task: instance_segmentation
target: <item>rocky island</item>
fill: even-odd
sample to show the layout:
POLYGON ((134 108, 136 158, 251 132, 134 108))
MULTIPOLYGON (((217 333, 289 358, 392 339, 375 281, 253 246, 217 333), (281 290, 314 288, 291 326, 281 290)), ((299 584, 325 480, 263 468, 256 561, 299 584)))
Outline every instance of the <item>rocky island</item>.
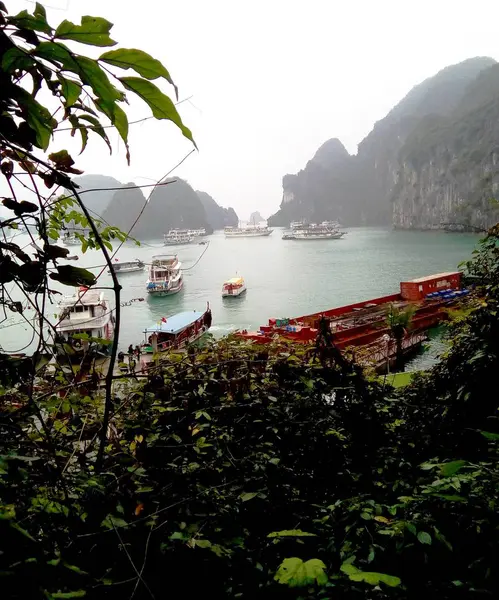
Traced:
POLYGON ((499 66, 492 58, 476 57, 446 68, 413 88, 373 129, 359 145, 357 155, 350 155, 339 140, 331 139, 321 146, 315 155, 298 174, 283 176, 283 194, 280 210, 269 219, 269 225, 287 226, 290 221, 306 218, 311 220, 338 219, 345 225, 389 225, 405 229, 430 229, 449 228, 455 230, 485 228, 498 221, 499 212, 494 198, 499 182, 496 165, 499 159, 499 66))

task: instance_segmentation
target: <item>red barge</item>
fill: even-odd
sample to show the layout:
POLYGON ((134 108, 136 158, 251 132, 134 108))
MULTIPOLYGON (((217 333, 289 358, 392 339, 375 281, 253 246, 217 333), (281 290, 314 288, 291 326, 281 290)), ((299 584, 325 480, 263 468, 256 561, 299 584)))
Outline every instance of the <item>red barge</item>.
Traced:
POLYGON ((392 304, 401 309, 412 305, 414 311, 410 329, 403 343, 404 350, 408 351, 421 344, 426 338, 425 332, 449 317, 445 308, 469 292, 461 288, 461 272, 447 272, 433 275, 400 283, 400 292, 291 319, 269 319, 268 325, 262 326, 259 331, 240 331, 237 336, 261 344, 268 344, 279 339, 283 339, 298 343, 310 344, 316 340, 320 319, 325 317, 329 322, 335 344, 340 349, 366 347, 372 349, 369 353, 376 363, 386 363, 386 356, 394 354, 394 350, 387 346, 391 343, 388 339, 389 329, 386 323, 387 308, 392 304))

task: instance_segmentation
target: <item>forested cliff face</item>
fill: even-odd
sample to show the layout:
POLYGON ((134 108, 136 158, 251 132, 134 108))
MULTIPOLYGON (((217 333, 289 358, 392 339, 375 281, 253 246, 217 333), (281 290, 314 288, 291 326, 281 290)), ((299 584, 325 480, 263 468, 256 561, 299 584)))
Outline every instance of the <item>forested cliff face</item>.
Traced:
POLYGON ((232 207, 226 208, 219 206, 212 196, 205 192, 201 191, 196 191, 197 194, 204 208, 209 226, 214 230, 221 229, 227 226, 237 226, 238 222, 238 216, 232 207))
POLYGON ((271 224, 287 226, 290 221, 305 218, 316 220, 338 219, 346 225, 392 224, 397 227, 430 229, 444 227, 451 223, 480 227, 486 227, 496 220, 497 212, 492 199, 497 191, 496 163, 499 158, 499 66, 491 58, 474 58, 446 68, 417 86, 375 126, 371 132, 359 145, 357 156, 350 156, 338 140, 328 140, 304 169, 295 175, 286 175, 283 179, 283 198, 280 210, 269 220, 271 224))
MULTIPOLYGON (((172 228, 205 228, 209 231, 213 231, 208 223, 205 210, 198 195, 188 183, 182 179, 172 178, 167 185, 159 185, 155 187, 147 204, 131 233, 132 237, 139 239, 155 239, 160 238, 172 228)), ((145 198, 140 189, 135 188, 131 183, 115 193, 103 216, 108 223, 118 227, 126 232, 130 230, 134 222, 138 217, 145 204, 145 198)))

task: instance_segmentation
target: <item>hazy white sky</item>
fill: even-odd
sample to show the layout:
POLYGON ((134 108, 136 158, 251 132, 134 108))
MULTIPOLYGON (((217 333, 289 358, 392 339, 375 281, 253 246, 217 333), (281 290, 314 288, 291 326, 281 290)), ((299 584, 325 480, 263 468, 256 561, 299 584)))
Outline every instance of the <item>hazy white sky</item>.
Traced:
MULTIPOLYGON (((491 56, 499 60, 499 3, 495 0, 421 0, 414 2, 399 0, 182 0, 46 0, 51 24, 66 19, 76 21, 84 14, 105 17, 115 24, 112 36, 121 46, 142 48, 163 62, 179 87, 180 99, 193 95, 192 102, 178 106, 185 123, 192 129, 199 148, 175 173, 196 188, 209 192, 222 206, 233 206, 243 220, 255 209, 266 217, 276 211, 281 201, 281 176, 300 170, 324 141, 337 136, 352 154, 373 125, 417 83, 444 67, 473 56, 491 56)), ((110 157, 104 144, 96 136, 76 163, 86 172, 109 174, 124 182, 148 183, 144 178, 158 179, 189 152, 190 145, 175 127, 164 122, 151 121, 131 126, 132 165, 128 167, 114 131, 115 153, 110 157)), ((138 100, 130 106, 131 119, 150 115, 148 107, 138 100)), ((35 6, 26 0, 5 0, 10 12, 35 6)), ((67 146, 63 138, 53 149, 67 146)))

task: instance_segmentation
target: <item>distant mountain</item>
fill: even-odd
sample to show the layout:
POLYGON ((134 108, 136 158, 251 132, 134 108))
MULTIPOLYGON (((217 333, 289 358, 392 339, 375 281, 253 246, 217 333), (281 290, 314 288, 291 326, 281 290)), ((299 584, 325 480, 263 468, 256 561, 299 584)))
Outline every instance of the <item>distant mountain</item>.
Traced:
POLYGON ((359 145, 357 156, 350 156, 338 139, 327 141, 299 174, 283 176, 283 196, 280 210, 268 220, 271 225, 288 225, 290 221, 305 218, 316 220, 338 219, 346 225, 389 224, 405 228, 434 228, 451 219, 467 218, 471 225, 490 223, 494 217, 485 198, 495 191, 495 165, 499 159, 499 67, 493 59, 479 56, 448 67, 414 87, 373 129, 359 145), (485 183, 494 171, 493 180, 485 183))
POLYGON ((227 209, 219 206, 212 196, 205 192, 201 191, 196 191, 197 194, 204 208, 208 223, 212 228, 213 230, 222 229, 227 226, 237 226, 238 222, 238 217, 233 208, 231 206, 227 209))
POLYGON ((262 222, 266 220, 261 216, 260 212, 257 211, 250 214, 249 223, 252 224, 257 224, 262 222))
POLYGON ((155 187, 144 209, 145 199, 140 189, 130 189, 130 183, 115 193, 103 216, 107 222, 125 231, 129 230, 143 208, 143 213, 131 232, 131 236, 140 239, 159 239, 172 228, 206 228, 208 232, 212 231, 207 219, 205 210, 197 194, 187 182, 181 179, 171 178, 167 185, 159 185, 155 187))
POLYGON ((97 214, 102 215, 114 196, 116 190, 107 188, 114 188, 121 187, 123 184, 114 178, 110 176, 94 174, 89 174, 76 177, 72 180, 80 187, 79 192, 86 207, 97 214), (93 191, 86 192, 86 190, 99 190, 93 191))

